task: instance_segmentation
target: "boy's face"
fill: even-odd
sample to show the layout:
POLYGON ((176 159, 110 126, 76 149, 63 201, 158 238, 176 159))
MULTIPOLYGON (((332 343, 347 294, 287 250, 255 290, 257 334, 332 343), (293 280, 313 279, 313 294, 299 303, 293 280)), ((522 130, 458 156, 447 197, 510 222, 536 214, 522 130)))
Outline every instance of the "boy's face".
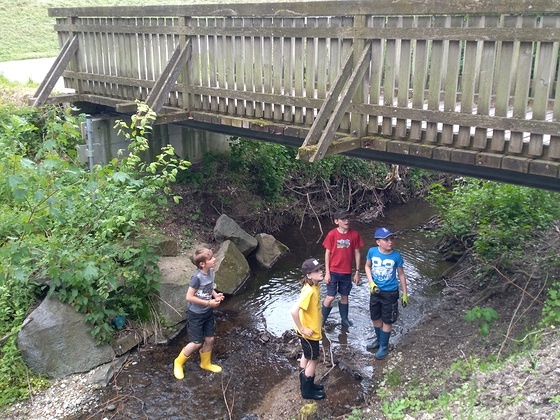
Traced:
POLYGON ((381 251, 387 253, 392 251, 393 249, 394 239, 393 235, 383 239, 376 239, 376 242, 381 251))
POLYGON ((335 223, 339 228, 346 229, 349 227, 349 218, 347 217, 343 217, 345 218, 339 218, 334 220, 335 223))
POLYGON ((320 268, 316 270, 308 274, 307 273, 307 277, 311 279, 314 283, 317 283, 323 280, 324 276, 324 273, 323 268, 320 268))
POLYGON ((212 252, 211 252, 206 260, 206 261, 200 264, 202 269, 207 269, 214 268, 216 264, 216 259, 212 252))

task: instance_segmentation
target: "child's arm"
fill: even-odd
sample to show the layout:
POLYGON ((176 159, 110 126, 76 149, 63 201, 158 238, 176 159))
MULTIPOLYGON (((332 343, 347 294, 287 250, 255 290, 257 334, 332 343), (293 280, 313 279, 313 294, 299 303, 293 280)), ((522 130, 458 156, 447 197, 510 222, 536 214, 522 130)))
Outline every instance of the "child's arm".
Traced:
POLYGON ((368 280, 369 283, 370 293, 378 293, 380 292, 379 288, 376 284, 373 279, 371 267, 371 263, 372 264, 370 259, 366 259, 365 270, 366 276, 368 280))
POLYGON ((406 276, 404 270, 402 266, 397 268, 397 273, 399 278, 401 291, 402 291, 401 302, 404 309, 408 304, 408 298, 406 280, 406 276))
POLYGON ((360 263, 361 259, 360 250, 361 249, 357 248, 354 250, 354 254, 356 266, 356 271, 354 277, 354 284, 358 285, 359 279, 360 263))
POLYGON ((303 335, 308 336, 312 336, 313 332, 313 330, 309 328, 305 328, 301 323, 299 315, 300 308, 298 303, 297 303, 295 304, 294 304, 291 310, 291 314, 295 324, 299 332, 303 335))
POLYGON ((331 250, 327 248, 325 250, 325 264, 324 266, 325 270, 324 274, 324 278, 323 280, 325 284, 329 284, 330 282, 331 277, 330 270, 330 260, 331 250))
POLYGON ((404 269, 402 266, 397 268, 397 272, 399 279, 400 283, 401 291, 403 294, 407 294, 407 290, 406 277, 404 270, 404 269))
POLYGON ((206 300, 195 296, 197 289, 196 289, 190 285, 187 294, 186 299, 188 302, 195 303, 202 306, 211 306, 213 307, 218 305, 214 304, 215 300, 206 300))
POLYGON ((223 301, 225 297, 224 297, 223 293, 219 293, 214 289, 213 288, 212 295, 216 301, 220 302, 223 301))

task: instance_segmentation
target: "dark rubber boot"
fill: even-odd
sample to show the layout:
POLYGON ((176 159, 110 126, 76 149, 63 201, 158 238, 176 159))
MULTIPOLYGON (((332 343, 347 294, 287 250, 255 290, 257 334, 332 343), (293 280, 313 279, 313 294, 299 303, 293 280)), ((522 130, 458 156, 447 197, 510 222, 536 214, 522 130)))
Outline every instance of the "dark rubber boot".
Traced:
POLYGON ((315 376, 313 376, 312 378, 311 376, 313 383, 313 388, 316 390, 322 391, 324 389, 324 385, 319 383, 315 383, 314 380, 315 380, 315 376))
POLYGON ((326 321, 332 309, 332 307, 326 307, 322 305, 322 326, 324 327, 326 321))
POLYGON ((347 327, 352 327, 353 323, 348 319, 349 309, 349 304, 345 304, 339 303, 339 310, 341 318, 341 324, 347 327))
POLYGON ((369 351, 377 350, 379 347, 379 340, 381 328, 380 327, 376 327, 375 329, 375 333, 376 337, 373 339, 372 343, 367 345, 366 348, 369 351))
POLYGON ((327 395, 321 390, 314 389, 314 377, 307 377, 304 373, 303 378, 302 397, 306 399, 311 399, 315 400, 324 399, 327 395))
POLYGON ((388 348, 389 338, 391 333, 381 330, 380 332, 379 343, 379 348, 377 352, 374 356, 376 359, 380 360, 385 358, 388 352, 388 348))
POLYGON ((300 390, 300 391, 303 396, 304 390, 304 379, 305 377, 303 368, 302 370, 301 368, 299 372, 300 390))
MULTIPOLYGON (((305 378, 304 369, 301 369, 299 374, 300 386, 300 390, 303 394, 303 390, 304 382, 305 378)), ((315 390, 323 390, 324 388, 325 387, 321 384, 316 383, 314 382, 315 376, 313 376, 313 386, 315 390)))

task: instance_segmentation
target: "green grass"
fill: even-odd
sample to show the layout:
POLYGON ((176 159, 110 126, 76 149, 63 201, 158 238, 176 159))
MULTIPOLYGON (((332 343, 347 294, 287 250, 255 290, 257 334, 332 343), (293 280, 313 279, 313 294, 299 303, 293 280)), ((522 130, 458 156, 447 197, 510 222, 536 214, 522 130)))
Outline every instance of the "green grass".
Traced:
MULTIPOLYGON (((138 5, 138 1, 130 0, 95 0, 91 1, 85 0, 3 0, 0 6, 0 38, 2 42, 0 49, 0 62, 36 58, 53 57, 57 55, 59 50, 57 35, 54 29, 55 18, 48 16, 48 8, 55 7, 109 6, 116 5, 138 5)), ((149 4, 180 3, 175 1, 149 0, 149 4)))
MULTIPOLYGON (((59 48, 57 35, 54 29, 55 18, 48 16, 48 8, 57 7, 113 6, 142 5, 224 3, 251 3, 257 0, 246 1, 242 0, 148 0, 144 3, 136 0, 1 0, 0 9, 0 62, 36 58, 54 57, 58 54, 59 48)), ((285 0, 267 0, 272 3, 285 0)))

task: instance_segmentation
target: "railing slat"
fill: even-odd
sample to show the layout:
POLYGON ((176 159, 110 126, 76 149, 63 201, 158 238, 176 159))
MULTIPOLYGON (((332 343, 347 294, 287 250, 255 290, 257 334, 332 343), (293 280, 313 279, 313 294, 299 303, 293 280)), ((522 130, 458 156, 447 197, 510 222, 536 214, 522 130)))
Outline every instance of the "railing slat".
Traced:
MULTIPOLYGON (((304 70, 305 66, 305 45, 304 43, 305 39, 297 37, 293 37, 294 47, 294 96, 300 98, 304 97, 305 74, 304 70)), ((300 106, 294 106, 294 123, 299 124, 304 124, 304 109, 300 106)), ((305 26, 305 21, 302 17, 294 20, 294 27, 299 28, 305 26)))
POLYGON ((330 143, 334 137, 348 139, 335 150, 348 150, 355 146, 355 139, 370 136, 393 139, 386 144, 392 153, 417 153, 424 157, 469 164, 475 161, 480 165, 539 174, 547 170, 544 162, 560 161, 560 82, 558 65, 560 42, 560 0, 547 1, 471 0, 382 0, 374 2, 299 2, 279 4, 227 5, 219 10, 209 5, 191 5, 187 7, 70 9, 68 17, 55 20, 61 45, 76 34, 79 48, 70 59, 63 74, 66 86, 76 90, 76 97, 117 104, 122 111, 138 99, 156 98, 162 109, 190 112, 210 122, 219 120, 229 125, 252 126, 269 133, 305 136, 325 108, 325 98, 330 98, 329 110, 338 114, 326 116, 328 134, 321 133, 321 155, 331 154, 330 143), (184 45, 189 38, 192 44, 192 60, 173 71, 177 80, 168 76, 164 91, 159 80, 178 45, 184 45), (365 43, 371 44, 371 59, 359 68, 356 54, 343 76, 352 78, 352 89, 333 86, 342 73, 341 66, 350 51, 362 51, 365 43), (366 72, 363 78, 356 79, 357 70, 366 72), (333 88, 341 95, 333 100, 333 88), (533 159, 529 165, 523 158, 533 159))
MULTIPOLYGON (((481 47, 481 57, 480 70, 477 106, 477 115, 490 115, 493 83, 494 83, 496 49, 496 45, 495 41, 483 41, 481 47)), ((478 150, 486 150, 488 139, 488 128, 476 127, 473 140, 473 147, 478 150)), ((499 22, 496 16, 485 17, 484 24, 490 26, 496 26, 499 22)))
MULTIPOLYGON (((521 42, 519 50, 518 62, 516 66, 516 72, 515 87, 513 103, 513 118, 525 119, 527 114, 528 100, 533 54, 533 42, 521 42)), ((508 152, 515 153, 519 153, 523 152, 524 133, 520 132, 512 131, 508 148, 508 152)), ((524 17, 522 24, 524 27, 529 26, 534 27, 537 23, 537 17, 524 17)))

